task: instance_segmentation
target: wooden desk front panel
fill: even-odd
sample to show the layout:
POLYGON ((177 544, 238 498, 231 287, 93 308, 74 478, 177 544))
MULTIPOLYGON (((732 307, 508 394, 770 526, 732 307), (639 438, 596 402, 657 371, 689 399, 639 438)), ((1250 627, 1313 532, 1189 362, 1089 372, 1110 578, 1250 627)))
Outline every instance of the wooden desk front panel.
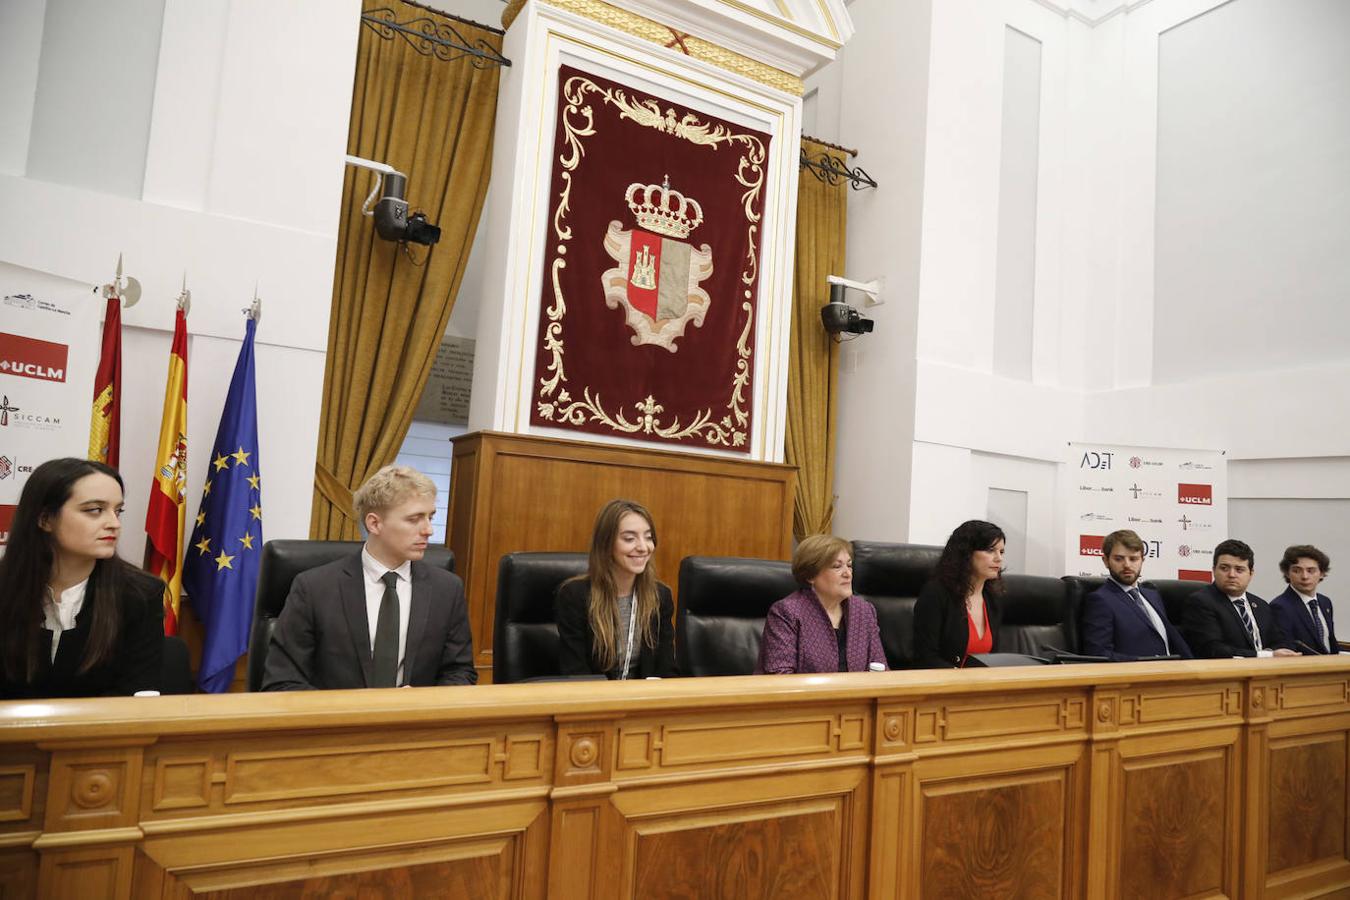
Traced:
POLYGON ((0 895, 57 897, 287 897, 331 895, 446 897, 904 897, 1112 898, 1329 896, 1350 893, 1346 787, 1350 784, 1350 664, 1328 659, 1265 663, 1232 661, 985 672, 707 679, 625 684, 596 683, 0 705, 0 895))

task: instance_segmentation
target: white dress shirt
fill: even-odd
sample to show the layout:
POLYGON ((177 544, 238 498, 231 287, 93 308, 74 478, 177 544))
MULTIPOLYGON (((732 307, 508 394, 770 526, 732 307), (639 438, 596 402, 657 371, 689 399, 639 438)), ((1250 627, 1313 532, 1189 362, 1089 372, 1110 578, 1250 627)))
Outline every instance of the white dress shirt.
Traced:
POLYGON ((399 604, 399 623, 398 664, 396 684, 401 685, 405 682, 404 665, 411 600, 411 563, 405 560, 398 568, 392 570, 374 558, 364 545, 361 554, 369 634, 369 646, 372 656, 377 629, 379 612, 385 589, 382 579, 386 572, 393 571, 399 576, 395 587, 399 604))
POLYGON ((51 659, 54 662, 62 632, 75 629, 75 620, 81 610, 88 581, 88 578, 62 592, 58 599, 49 585, 43 597, 44 628, 52 632, 50 651, 51 659))
POLYGON ((1254 611, 1245 592, 1238 597, 1229 597, 1230 602, 1243 605, 1252 623, 1252 635, 1256 652, 1258 657, 1264 658, 1273 656, 1273 650, 1264 648, 1260 632, 1260 627, 1255 618, 1254 611))
POLYGON ((1113 576, 1108 576, 1108 579, 1121 589, 1132 602, 1136 602, 1131 591, 1138 591, 1141 604, 1154 629, 1163 640, 1166 655, 1171 653, 1170 646, 1165 626, 1152 604, 1142 594, 1137 582, 1133 585, 1127 586, 1120 582, 1113 576))
POLYGON ((1319 649, 1330 652, 1334 652, 1326 643, 1329 639, 1329 632, 1315 595, 1306 595, 1294 588, 1295 592, 1304 603, 1314 621, 1316 631, 1316 625, 1320 622, 1320 631, 1323 643, 1319 649))

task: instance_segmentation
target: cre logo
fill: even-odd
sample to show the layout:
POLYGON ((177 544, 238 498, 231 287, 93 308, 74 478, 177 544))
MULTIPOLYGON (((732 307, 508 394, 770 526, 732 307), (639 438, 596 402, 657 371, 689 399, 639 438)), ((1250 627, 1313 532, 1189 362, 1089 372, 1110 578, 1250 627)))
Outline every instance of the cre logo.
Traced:
POLYGON ((1080 469, 1085 468, 1089 468, 1099 470, 1110 470, 1112 467, 1112 461, 1114 453, 1110 451, 1086 451, 1083 456, 1080 462, 1080 469))
POLYGON ((1192 551, 1190 545, 1183 544, 1178 546, 1177 554, 1181 557, 1189 557, 1192 551))
POLYGON ((1143 463, 1141 458, 1137 456, 1132 456, 1129 460, 1129 464, 1131 468, 1137 469, 1141 467, 1143 463))
POLYGON ((1200 484, 1178 483, 1178 503, 1186 505, 1203 505, 1208 506, 1212 505, 1212 485, 1206 484, 1200 484))

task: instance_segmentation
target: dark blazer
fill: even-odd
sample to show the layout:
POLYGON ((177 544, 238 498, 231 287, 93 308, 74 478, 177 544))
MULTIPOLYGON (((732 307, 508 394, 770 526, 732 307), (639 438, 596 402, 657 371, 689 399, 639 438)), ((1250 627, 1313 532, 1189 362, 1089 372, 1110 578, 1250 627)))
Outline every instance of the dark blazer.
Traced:
POLYGON ((93 609, 90 597, 86 597, 72 629, 62 633, 54 661, 50 652, 52 633, 42 627, 39 636, 39 665, 34 681, 30 683, 4 681, 0 686, 0 699, 108 696, 130 695, 143 690, 160 690, 163 653, 164 581, 137 570, 130 570, 126 592, 119 598, 122 604, 121 631, 115 651, 106 662, 85 673, 78 672, 86 648, 93 609))
MULTIPOLYGON (((369 686, 372 664, 368 618, 361 556, 359 552, 296 576, 270 641, 262 686, 263 691, 361 688, 369 686)), ((402 684, 417 686, 474 684, 477 680, 463 584, 455 574, 419 561, 412 561, 410 570, 411 592, 402 684)))
MULTIPOLYGON (((1255 657, 1257 652, 1231 600, 1213 584, 1209 584, 1191 594, 1185 601, 1181 630, 1197 658, 1255 657)), ((1264 649, 1294 649, 1288 637, 1274 616, 1268 603, 1249 591, 1247 595, 1256 625, 1260 632, 1264 649)))
POLYGON ((1141 586, 1139 591, 1162 621, 1167 637, 1167 645, 1163 642, 1147 615, 1117 583, 1108 579, 1104 585, 1086 596, 1083 603, 1080 631, 1082 653, 1091 656, 1105 656, 1117 661, 1130 661, 1142 657, 1166 655, 1170 653, 1186 658, 1192 658, 1190 647, 1177 629, 1169 620, 1160 593, 1141 586))
MULTIPOLYGON (((969 636, 968 619, 963 601, 954 597, 934 578, 927 582, 921 590, 914 607, 914 656, 916 668, 959 667, 965 658, 969 636)), ((987 582, 984 591, 987 623, 986 627, 993 635, 993 645, 990 652, 999 652, 1000 646, 1001 605, 991 583, 987 582)))
MULTIPOLYGON (((1269 603, 1275 618, 1291 642, 1301 641, 1314 649, 1321 649, 1315 625, 1303 599, 1290 585, 1283 593, 1269 603)), ((1315 597, 1326 626, 1330 654, 1335 654, 1339 652, 1333 621, 1333 607, 1329 598, 1319 593, 1315 597)), ((1292 648, 1307 653, 1294 644, 1292 648)))
MULTIPOLYGON (((587 613, 590 585, 589 578, 566 581, 559 587, 555 600, 555 616, 558 627, 560 672, 564 675, 604 674, 607 678, 618 679, 621 662, 609 671, 602 671, 592 656, 592 632, 587 613)), ((640 642, 637 671, 638 677, 670 677, 678 674, 675 658, 673 624, 673 600, 669 587, 658 581, 658 629, 655 648, 640 642)))

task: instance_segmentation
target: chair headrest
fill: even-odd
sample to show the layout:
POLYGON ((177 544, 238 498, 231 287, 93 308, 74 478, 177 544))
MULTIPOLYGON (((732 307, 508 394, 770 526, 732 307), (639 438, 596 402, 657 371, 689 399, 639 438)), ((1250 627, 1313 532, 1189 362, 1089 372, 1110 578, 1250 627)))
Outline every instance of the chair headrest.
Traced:
POLYGON ((588 554, 572 552, 517 552, 503 555, 499 564, 498 580, 497 619, 503 623, 554 623, 553 601, 558 586, 568 578, 587 573, 588 554))
POLYGON ((870 596, 902 596, 915 597, 932 575, 942 551, 941 546, 865 541, 853 541, 854 576, 853 587, 855 593, 870 596))
POLYGON ((731 557, 689 556, 681 561, 679 575, 679 595, 682 608, 687 615, 713 615, 731 618, 763 618, 774 603, 798 589, 789 564, 783 561, 731 557))
MULTIPOLYGON (((259 581, 255 601, 255 617, 275 617, 279 614, 296 576, 303 572, 359 552, 363 541, 343 541, 284 539, 268 541, 264 544, 259 564, 259 581)), ((431 565, 454 571, 454 555, 448 547, 433 545, 426 550, 423 561, 431 565)))
POLYGON ((1005 589, 1002 605, 1004 625, 1058 625, 1070 619, 1069 586, 1057 578, 1019 574, 1005 574, 1002 578, 1005 589))

